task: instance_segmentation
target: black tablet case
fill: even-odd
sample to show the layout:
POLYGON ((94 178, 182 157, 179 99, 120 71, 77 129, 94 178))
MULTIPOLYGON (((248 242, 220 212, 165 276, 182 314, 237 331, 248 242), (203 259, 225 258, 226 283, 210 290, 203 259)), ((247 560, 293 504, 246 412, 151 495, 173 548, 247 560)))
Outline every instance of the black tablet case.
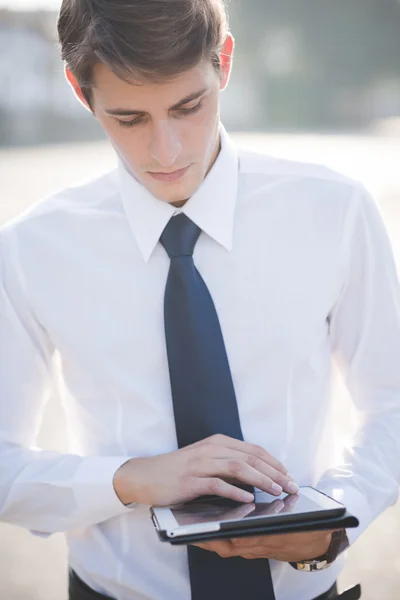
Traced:
POLYGON ((222 524, 222 529, 218 531, 214 532, 194 534, 175 538, 169 538, 164 530, 158 530, 157 521, 151 508, 150 510, 153 522, 160 540, 175 545, 186 545, 194 542, 207 541, 215 539, 220 539, 246 537, 274 534, 294 533, 298 532, 335 529, 354 528, 359 525, 359 520, 347 511, 341 516, 332 518, 315 519, 296 523, 288 523, 272 524, 269 522, 259 522, 248 527, 233 529, 230 524, 222 524))

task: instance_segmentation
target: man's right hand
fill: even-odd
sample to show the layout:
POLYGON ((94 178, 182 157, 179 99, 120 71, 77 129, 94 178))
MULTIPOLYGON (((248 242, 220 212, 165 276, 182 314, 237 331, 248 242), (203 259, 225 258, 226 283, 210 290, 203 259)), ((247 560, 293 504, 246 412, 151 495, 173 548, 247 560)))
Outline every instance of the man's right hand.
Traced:
POLYGON ((120 467, 114 477, 114 488, 121 502, 126 505, 134 503, 156 506, 167 506, 192 500, 201 496, 214 495, 231 499, 240 502, 253 502, 254 496, 238 487, 233 483, 250 485, 279 497, 282 491, 292 494, 298 492, 298 487, 282 464, 261 447, 218 434, 169 454, 143 458, 133 458, 120 467))

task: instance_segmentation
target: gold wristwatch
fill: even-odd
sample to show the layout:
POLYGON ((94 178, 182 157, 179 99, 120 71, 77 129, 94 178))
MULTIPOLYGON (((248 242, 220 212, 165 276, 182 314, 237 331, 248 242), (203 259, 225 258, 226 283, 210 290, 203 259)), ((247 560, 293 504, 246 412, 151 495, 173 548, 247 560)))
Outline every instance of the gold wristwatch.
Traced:
POLYGON ((349 541, 347 537, 346 530, 342 530, 333 532, 331 542, 327 552, 323 555, 314 559, 288 563, 295 569, 310 572, 323 570, 327 568, 334 562, 341 552, 343 552, 349 545, 349 541))

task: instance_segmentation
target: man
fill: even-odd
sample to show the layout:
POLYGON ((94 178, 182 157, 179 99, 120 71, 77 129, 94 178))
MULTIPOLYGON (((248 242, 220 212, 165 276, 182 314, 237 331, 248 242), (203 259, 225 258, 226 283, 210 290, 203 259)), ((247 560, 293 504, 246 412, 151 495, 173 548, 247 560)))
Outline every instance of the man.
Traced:
MULTIPOLYGON (((325 168, 281 160, 237 149, 219 121, 219 95, 229 82, 234 44, 221 0, 63 0, 58 26, 67 77, 80 100, 100 122, 118 156, 118 169, 86 185, 64 191, 34 207, 2 230, 1 296, 0 519, 45 535, 65 531, 69 545, 70 599, 173 600, 228 598, 301 600, 337 598, 336 579, 343 566, 343 552, 398 495, 400 428, 400 309, 395 267, 386 232, 374 203, 361 185, 325 168), (185 548, 159 543, 149 516, 149 505, 168 505, 211 494, 251 503, 253 486, 275 494, 296 493, 299 485, 312 485, 342 501, 361 520, 357 530, 315 532, 214 542, 185 548), (329 377, 331 352, 336 357, 363 418, 359 434, 338 465, 331 452, 329 377), (70 435, 70 454, 61 455, 34 448, 55 352, 60 357, 70 435)), ((360 597, 356 589, 347 598, 360 597)))

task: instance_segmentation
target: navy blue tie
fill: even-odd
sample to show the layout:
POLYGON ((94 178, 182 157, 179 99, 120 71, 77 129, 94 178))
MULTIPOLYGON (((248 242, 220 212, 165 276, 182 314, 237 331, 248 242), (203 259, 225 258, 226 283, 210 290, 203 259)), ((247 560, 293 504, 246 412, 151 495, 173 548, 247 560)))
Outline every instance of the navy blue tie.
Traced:
MULTIPOLYGON (((169 221, 160 240, 171 260, 166 287, 164 305, 165 331, 175 422, 179 449, 218 433, 243 440, 234 387, 219 321, 212 298, 205 283, 193 262, 193 251, 201 231, 185 214, 181 213, 169 221)), ((247 598, 254 600, 275 600, 268 559, 247 560, 240 557, 222 558, 215 553, 188 545, 188 554, 192 596, 192 600, 243 600, 247 598)))

